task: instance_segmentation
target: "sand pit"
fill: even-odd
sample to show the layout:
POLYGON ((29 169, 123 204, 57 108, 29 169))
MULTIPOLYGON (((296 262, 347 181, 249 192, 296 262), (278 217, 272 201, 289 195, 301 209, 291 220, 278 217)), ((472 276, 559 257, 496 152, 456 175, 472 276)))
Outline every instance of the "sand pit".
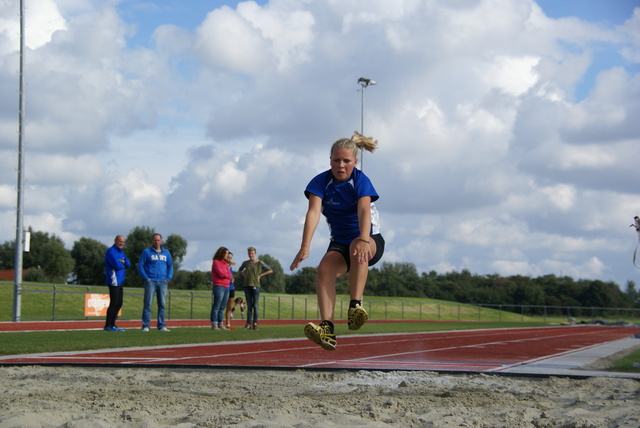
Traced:
POLYGON ((294 427, 298 428, 371 427, 640 427, 640 382, 632 379, 608 378, 569 379, 563 378, 521 378, 493 375, 453 375, 428 372, 336 372, 228 370, 192 370, 123 368, 27 367, 0 367, 0 427, 92 427, 294 427))

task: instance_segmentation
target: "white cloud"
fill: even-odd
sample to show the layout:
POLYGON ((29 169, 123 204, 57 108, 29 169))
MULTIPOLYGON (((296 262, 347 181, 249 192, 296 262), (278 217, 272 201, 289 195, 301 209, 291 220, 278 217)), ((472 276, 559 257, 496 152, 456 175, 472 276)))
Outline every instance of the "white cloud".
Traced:
POLYGON ((198 30, 197 48, 203 56, 207 60, 215 67, 219 67, 227 71, 254 74, 269 65, 269 46, 258 29, 254 27, 235 11, 227 7, 222 8, 211 12, 198 30))
POLYGON ((314 19, 310 12, 302 10, 291 10, 290 7, 296 3, 274 2, 264 8, 253 2, 239 3, 236 10, 225 6, 209 13, 197 32, 198 38, 196 42, 197 49, 208 62, 227 71, 238 72, 255 75, 275 66, 278 71, 283 71, 299 61, 305 62, 309 60, 308 50, 313 40, 313 29, 314 19))
POLYGON ((14 208, 16 205, 16 198, 17 200, 16 190, 15 186, 4 185, 0 185, 0 207, 7 209, 8 208, 14 208))
POLYGON ((535 71, 540 59, 536 57, 516 57, 499 55, 494 58, 494 62, 485 69, 478 70, 481 77, 489 86, 498 88, 504 91, 508 94, 516 97, 524 94, 532 88, 538 81, 538 76, 535 71))
MULTIPOLYGON (((33 0, 29 2, 25 2, 24 27, 25 46, 30 49, 36 49, 45 45, 50 42, 53 35, 56 31, 67 29, 66 21, 60 13, 57 3, 53 0, 33 0)), ((15 18, 20 17, 20 8, 18 2, 4 1, 0 5, 0 33, 4 42, 0 42, 0 54, 5 54, 19 51, 20 35, 20 20, 15 18)))
MULTIPOLYGON (((592 257, 582 262, 581 264, 577 265, 573 263, 565 262, 560 262, 556 260, 550 260, 543 264, 545 271, 554 273, 559 276, 570 276, 576 279, 585 279, 600 278, 604 273, 605 267, 603 262, 596 257, 592 257)), ((624 286, 624 283, 619 285, 624 286)))
POLYGON ((82 155, 75 157, 52 154, 40 155, 42 154, 36 154, 30 157, 26 169, 25 176, 29 177, 29 182, 33 184, 45 185, 54 185, 58 184, 67 185, 71 184, 75 185, 79 177, 90 182, 97 180, 103 175, 102 166, 96 157, 87 155, 82 155))
MULTIPOLYGON (((525 275, 535 277, 543 274, 539 268, 525 261, 517 261, 495 260, 492 264, 492 268, 497 272, 501 272, 501 274, 505 276, 514 275, 525 275)), ((557 273, 552 271, 551 273, 557 273)))
POLYGON ((636 137, 640 131, 640 125, 636 119, 640 113, 640 75, 630 76, 622 67, 616 67, 600 73, 590 96, 579 104, 567 106, 562 119, 561 135, 569 142, 590 142, 595 141, 599 143, 636 137))
MULTIPOLYGON (((55 235, 60 238, 65 242, 72 243, 75 237, 75 235, 66 230, 63 224, 63 219, 52 214, 52 213, 43 211, 38 215, 25 215, 24 220, 25 229, 29 227, 36 231, 44 231, 50 235, 55 235)), ((12 238, 15 239, 15 234, 12 238)))
POLYGON ((75 194, 68 195, 68 212, 64 214, 68 229, 79 236, 84 236, 92 231, 99 235, 107 234, 124 233, 122 229, 129 230, 136 226, 152 226, 162 221, 166 197, 164 191, 158 186, 150 182, 146 174, 142 169, 136 168, 123 174, 115 173, 104 173, 99 180, 93 180, 83 185, 77 185, 75 194))
POLYGON ((546 194, 549 198, 549 199, 556 207, 562 211, 566 211, 572 208, 575 202, 576 196, 576 191, 574 187, 569 185, 563 184, 556 185, 541 189, 542 193, 546 194))

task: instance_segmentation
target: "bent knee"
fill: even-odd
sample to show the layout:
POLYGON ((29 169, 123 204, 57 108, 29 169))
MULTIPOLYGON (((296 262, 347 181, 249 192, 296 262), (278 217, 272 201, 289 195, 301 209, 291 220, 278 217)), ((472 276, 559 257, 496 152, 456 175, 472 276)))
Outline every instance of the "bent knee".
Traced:
POLYGON ((317 269, 317 274, 319 278, 327 277, 334 278, 338 277, 346 273, 347 265, 343 257, 340 253, 336 252, 331 252, 326 254, 321 261, 317 269))

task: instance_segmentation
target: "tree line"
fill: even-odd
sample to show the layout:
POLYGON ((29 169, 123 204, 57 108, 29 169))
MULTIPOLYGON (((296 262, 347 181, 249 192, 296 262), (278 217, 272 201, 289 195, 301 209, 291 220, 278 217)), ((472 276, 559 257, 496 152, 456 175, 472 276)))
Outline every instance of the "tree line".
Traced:
MULTIPOLYGON (((616 283, 585 279, 575 280, 568 276, 546 275, 534 278, 520 275, 507 276, 473 274, 467 270, 438 273, 434 271, 419 274, 413 263, 384 263, 370 269, 365 295, 397 297, 421 297, 476 304, 627 308, 640 308, 640 294, 633 281, 628 281, 624 290, 616 283)), ((24 254, 23 266, 27 271, 23 279, 27 281, 92 285, 101 285, 105 283, 104 254, 108 246, 94 239, 83 237, 75 242, 71 250, 67 250, 59 237, 43 232, 30 230, 31 236, 31 251, 24 254)), ((264 292, 295 294, 316 294, 316 267, 304 267, 291 274, 285 274, 279 260, 266 253, 258 257, 273 269, 274 274, 263 277, 261 286, 264 292)), ((165 238, 164 246, 171 252, 174 264, 174 277, 169 287, 175 289, 210 290, 211 271, 181 270, 181 264, 187 253, 187 240, 173 233, 165 238)), ((141 287, 142 283, 135 269, 141 252, 150 245, 153 228, 138 225, 129 232, 124 250, 133 265, 123 285, 131 287, 141 287)), ((15 241, 6 241, 0 247, 0 269, 13 269, 15 256, 15 241)), ((345 275, 337 281, 337 293, 348 294, 349 287, 348 279, 345 275)), ((235 273, 235 286, 241 291, 243 277, 235 273)))

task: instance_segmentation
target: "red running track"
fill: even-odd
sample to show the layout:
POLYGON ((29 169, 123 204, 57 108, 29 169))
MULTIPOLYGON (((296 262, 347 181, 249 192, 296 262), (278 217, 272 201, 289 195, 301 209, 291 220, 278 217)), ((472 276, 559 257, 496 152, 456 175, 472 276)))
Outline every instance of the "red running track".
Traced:
MULTIPOLYGON (((411 370, 483 372, 497 372, 529 362, 569 354, 627 338, 640 332, 639 327, 597 326, 590 325, 531 328, 476 330, 398 334, 366 334, 338 336, 338 348, 334 351, 325 351, 305 338, 232 342, 144 348, 129 348, 79 352, 0 357, 0 364, 58 364, 154 366, 171 367, 222 367, 348 369, 411 370)), ((150 332, 149 334, 180 334, 178 328, 169 333, 150 332)), ((371 323, 370 330, 375 332, 375 323, 371 323)), ((268 329, 268 324, 262 323, 261 329, 268 329)))

